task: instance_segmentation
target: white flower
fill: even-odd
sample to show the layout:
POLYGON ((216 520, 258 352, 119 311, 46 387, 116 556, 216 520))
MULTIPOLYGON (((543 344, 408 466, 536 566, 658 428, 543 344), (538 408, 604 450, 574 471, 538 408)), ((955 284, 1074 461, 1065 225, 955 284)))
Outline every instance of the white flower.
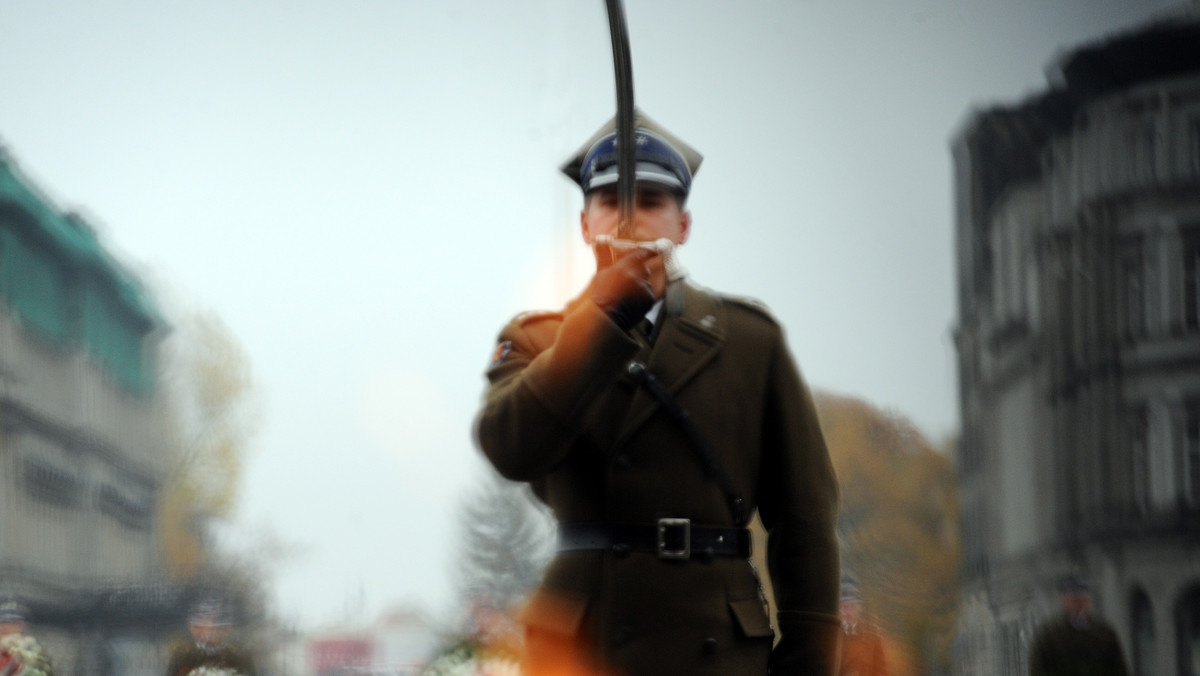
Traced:
POLYGON ((42 667, 49 666, 44 657, 40 646, 33 637, 20 634, 8 634, 0 637, 0 651, 6 652, 13 656, 17 661, 23 664, 23 669, 19 672, 24 676, 48 676, 42 667))
POLYGON ((477 676, 520 676, 520 669, 519 664, 515 660, 496 657, 492 657, 484 660, 477 665, 476 672, 477 676))
POLYGON ((205 665, 191 669, 187 676, 243 676, 240 672, 235 669, 205 665))

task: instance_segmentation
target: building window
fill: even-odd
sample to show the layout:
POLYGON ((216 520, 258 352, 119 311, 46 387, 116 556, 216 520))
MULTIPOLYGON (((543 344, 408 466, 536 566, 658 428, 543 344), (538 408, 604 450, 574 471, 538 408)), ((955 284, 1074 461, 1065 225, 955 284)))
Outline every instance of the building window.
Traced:
POLYGON ((58 505, 71 507, 79 505, 82 492, 82 482, 71 473, 52 464, 36 459, 29 458, 24 461, 24 477, 26 487, 30 495, 47 502, 58 505))
POLYGON ((1157 179, 1158 148, 1160 141, 1160 135, 1154 122, 1147 122, 1142 130, 1142 140, 1144 151, 1144 155, 1142 159, 1144 164, 1143 175, 1149 181, 1153 181, 1157 179))
POLYGON ((1194 176, 1200 176, 1200 116, 1190 119, 1190 165, 1194 176))
POLYGON ((148 527, 151 512, 148 499, 139 499, 109 484, 104 484, 100 489, 97 498, 97 505, 102 512, 114 518, 129 529, 143 530, 148 527))
POLYGON ((1127 163, 1127 175, 1133 185, 1144 186, 1152 184, 1157 176, 1157 170, 1159 135, 1156 124, 1152 121, 1141 121, 1133 123, 1126 133, 1127 163))
POLYGON ((1190 332, 1200 331, 1200 229, 1193 228, 1183 239, 1184 263, 1184 299, 1185 305, 1184 320, 1185 328, 1190 332))
POLYGON ((1193 508, 1200 507, 1200 399, 1192 399, 1186 403, 1185 407, 1183 445, 1181 474, 1184 483, 1182 493, 1185 503, 1193 508))
POLYGON ((1145 334, 1145 297, 1143 255, 1140 241, 1135 241, 1122 256, 1122 268, 1124 295, 1124 329, 1127 337, 1133 339, 1139 338, 1145 334))
POLYGON ((1130 496, 1134 513, 1143 515, 1150 505, 1150 483, 1149 422, 1147 408, 1143 406, 1135 409, 1128 415, 1128 431, 1130 466, 1130 496))
POLYGON ((8 305, 10 311, 18 317, 24 326, 42 339, 56 346, 66 345, 70 340, 71 320, 70 311, 71 271, 53 251, 39 242, 28 238, 23 239, 9 233, 0 232, 0 236, 7 239, 2 252, 5 258, 0 269, 0 296, 8 305))

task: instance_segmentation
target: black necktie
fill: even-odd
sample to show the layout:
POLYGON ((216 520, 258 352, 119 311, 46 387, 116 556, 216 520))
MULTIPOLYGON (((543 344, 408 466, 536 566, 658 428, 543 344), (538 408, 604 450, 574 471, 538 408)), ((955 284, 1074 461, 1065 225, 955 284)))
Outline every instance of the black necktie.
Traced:
POLYGON ((635 334, 641 337, 646 343, 648 345, 652 344, 651 338, 653 334, 654 324, 649 318, 644 318, 634 326, 634 330, 635 334))

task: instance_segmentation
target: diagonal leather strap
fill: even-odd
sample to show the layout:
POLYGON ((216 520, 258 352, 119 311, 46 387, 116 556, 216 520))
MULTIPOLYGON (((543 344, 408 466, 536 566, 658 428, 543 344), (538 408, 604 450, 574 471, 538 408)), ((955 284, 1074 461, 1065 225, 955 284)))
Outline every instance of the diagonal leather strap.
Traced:
POLYGON ((744 498, 738 492, 728 474, 720 464, 713 450, 691 420, 689 415, 678 403, 667 388, 662 385, 646 368, 641 362, 633 361, 628 365, 628 371, 633 378, 647 388, 650 394, 656 398, 682 429, 700 458, 707 473, 717 481, 725 495, 735 523, 741 525, 747 523, 749 516, 744 498))

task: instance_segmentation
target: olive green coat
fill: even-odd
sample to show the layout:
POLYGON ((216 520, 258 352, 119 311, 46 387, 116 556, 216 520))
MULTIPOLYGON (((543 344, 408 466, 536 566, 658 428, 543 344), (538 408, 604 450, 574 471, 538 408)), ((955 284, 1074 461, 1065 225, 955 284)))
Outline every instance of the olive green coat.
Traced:
POLYGON ((767 674, 769 661, 772 674, 834 674, 837 660, 839 566, 835 533, 837 485, 811 397, 793 362, 778 323, 760 307, 747 301, 720 297, 678 281, 669 287, 653 346, 622 331, 585 295, 561 312, 519 315, 502 330, 476 432, 481 448, 502 475, 529 483, 561 523, 651 525, 665 517, 689 518, 694 525, 729 527, 735 525, 725 494, 703 466, 677 422, 626 372, 630 361, 642 361, 690 415, 751 509, 757 507, 769 535, 769 558, 782 636, 776 647, 755 571, 747 560, 734 557, 669 562, 652 553, 560 552, 523 613, 535 653, 545 637, 576 638, 606 673, 627 676, 646 674, 767 674))

